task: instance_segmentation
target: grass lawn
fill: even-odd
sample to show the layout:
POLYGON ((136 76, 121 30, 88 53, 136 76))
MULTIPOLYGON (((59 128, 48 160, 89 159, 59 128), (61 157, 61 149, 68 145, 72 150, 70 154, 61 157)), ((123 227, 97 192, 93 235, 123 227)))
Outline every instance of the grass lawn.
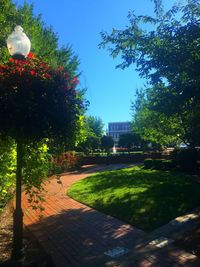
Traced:
POLYGON ((72 185, 67 194, 71 197, 87 205, 105 213, 111 215, 146 231, 150 231, 168 222, 174 218, 185 213, 191 209, 200 206, 200 184, 196 183, 188 176, 180 173, 142 169, 142 167, 135 167, 126 169, 105 172, 94 175, 80 181, 72 185))

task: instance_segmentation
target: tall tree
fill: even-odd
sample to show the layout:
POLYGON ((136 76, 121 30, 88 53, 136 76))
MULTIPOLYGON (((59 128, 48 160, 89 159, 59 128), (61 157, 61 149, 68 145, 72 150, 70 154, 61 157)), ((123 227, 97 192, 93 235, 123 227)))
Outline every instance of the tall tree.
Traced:
POLYGON ((138 135, 131 133, 126 133, 128 134, 124 134, 120 135, 119 139, 118 144, 119 147, 123 147, 129 149, 133 148, 135 146, 139 146, 140 144, 140 139, 138 135))
POLYGON ((101 118, 93 116, 85 116, 84 121, 84 127, 81 129, 83 129, 84 137, 81 142, 78 143, 76 148, 78 151, 82 151, 86 153, 94 152, 96 148, 97 149, 100 148, 100 140, 103 135, 103 129, 104 125, 101 119, 101 118))
POLYGON ((88 127, 88 130, 98 137, 101 138, 103 136, 104 130, 103 128, 104 126, 102 119, 98 117, 93 116, 90 116, 86 117, 86 123, 88 127))
POLYGON ((109 154, 111 149, 114 145, 114 142, 112 137, 110 136, 106 136, 104 135, 101 139, 101 145, 102 149, 106 151, 107 154, 109 154))
POLYGON ((150 105, 150 109, 168 116, 176 115, 180 117, 181 126, 185 132, 185 139, 192 145, 199 145, 200 123, 200 97, 199 93, 200 75, 198 70, 200 67, 200 48, 199 44, 200 34, 200 28, 199 24, 200 18, 200 6, 198 0, 187 0, 183 5, 175 5, 167 12, 155 17, 145 16, 137 16, 133 13, 129 13, 130 26, 124 30, 118 30, 114 29, 111 34, 101 33, 102 41, 101 46, 110 45, 109 48, 112 56, 122 55, 122 62, 118 67, 124 68, 136 62, 136 68, 139 72, 140 76, 147 79, 152 88, 148 90, 147 94, 150 105), (146 23, 151 24, 151 30, 147 31, 142 27, 146 23))
POLYGON ((175 146, 184 141, 184 130, 181 126, 180 119, 177 115, 167 116, 164 114, 150 109, 150 104, 147 98, 144 90, 138 90, 136 95, 136 99, 131 108, 133 116, 132 126, 133 132, 139 135, 141 139, 145 141, 150 142, 160 147, 169 146, 175 146))

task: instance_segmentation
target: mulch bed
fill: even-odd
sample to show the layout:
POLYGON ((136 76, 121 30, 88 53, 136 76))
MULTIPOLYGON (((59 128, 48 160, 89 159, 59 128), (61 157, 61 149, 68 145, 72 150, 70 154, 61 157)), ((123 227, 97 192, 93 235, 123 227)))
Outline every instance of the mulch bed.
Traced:
MULTIPOLYGON (((13 267, 13 263, 11 261, 12 244, 13 232, 13 221, 12 216, 13 212, 13 208, 11 203, 10 203, 5 207, 4 211, 0 214, 0 266, 3 267, 13 267)), ((25 228, 24 231, 24 237, 23 241, 24 245, 24 254, 22 267, 55 267, 50 256, 47 254, 35 238, 29 230, 25 228)))

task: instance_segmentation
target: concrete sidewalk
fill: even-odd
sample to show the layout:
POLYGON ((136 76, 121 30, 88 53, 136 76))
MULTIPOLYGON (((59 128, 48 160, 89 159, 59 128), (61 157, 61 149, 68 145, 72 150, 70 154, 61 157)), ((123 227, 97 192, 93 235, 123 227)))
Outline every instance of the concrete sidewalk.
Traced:
POLYGON ((200 266, 199 260, 193 255, 169 245, 159 248, 156 243, 150 243, 148 236, 145 232, 110 216, 106 215, 88 207, 68 197, 66 194, 67 189, 75 182, 97 172, 127 167, 128 166, 124 164, 116 165, 92 166, 86 168, 80 173, 77 172, 67 173, 61 177, 62 185, 58 184, 56 180, 52 178, 51 182, 46 184, 45 189, 48 191, 45 197, 43 217, 41 217, 39 212, 31 209, 28 205, 27 198, 23 194, 24 225, 29 228, 47 252, 51 255, 56 267, 85 267, 116 266, 131 267, 160 266, 200 266))

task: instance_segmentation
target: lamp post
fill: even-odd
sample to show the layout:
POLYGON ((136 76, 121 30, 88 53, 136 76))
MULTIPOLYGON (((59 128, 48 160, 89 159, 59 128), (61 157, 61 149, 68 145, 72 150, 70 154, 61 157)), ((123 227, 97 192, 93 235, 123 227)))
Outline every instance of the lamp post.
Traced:
MULTIPOLYGON (((20 266, 20 260, 22 257, 23 235, 23 214, 21 206, 21 198, 22 176, 22 166, 23 148, 22 141, 20 140, 16 140, 17 146, 17 159, 16 182, 16 204, 14 213, 13 218, 13 246, 12 259, 16 262, 16 266, 20 266)), ((31 44, 30 41, 26 35, 23 31, 23 28, 20 26, 16 26, 13 32, 8 36, 7 43, 8 50, 11 56, 15 59, 21 60, 25 59, 28 54, 30 51, 31 44)))

